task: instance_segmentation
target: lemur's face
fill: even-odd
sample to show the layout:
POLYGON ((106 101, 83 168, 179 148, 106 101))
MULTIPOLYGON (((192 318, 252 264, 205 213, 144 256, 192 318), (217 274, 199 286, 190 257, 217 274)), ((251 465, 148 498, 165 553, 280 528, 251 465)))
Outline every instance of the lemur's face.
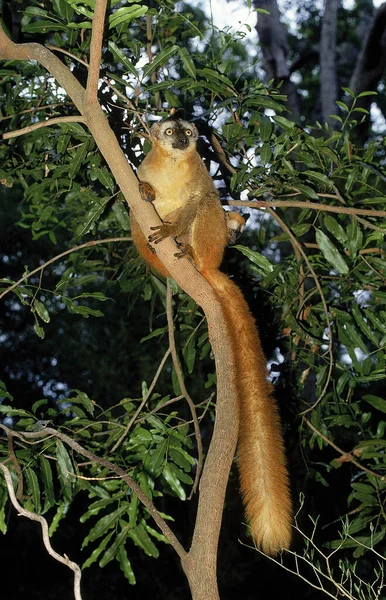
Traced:
POLYGON ((198 136, 197 128, 192 124, 186 121, 179 119, 167 119, 167 120, 154 124, 151 129, 151 137, 153 142, 161 146, 172 154, 176 154, 180 151, 191 151, 195 149, 198 136))

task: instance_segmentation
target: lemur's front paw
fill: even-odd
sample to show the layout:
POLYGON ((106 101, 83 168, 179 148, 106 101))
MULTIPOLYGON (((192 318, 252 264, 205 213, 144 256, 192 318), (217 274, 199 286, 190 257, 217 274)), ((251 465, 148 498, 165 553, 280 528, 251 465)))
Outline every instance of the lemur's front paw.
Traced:
POLYGON ((143 200, 147 202, 153 202, 155 199, 155 192, 151 185, 149 183, 145 182, 140 182, 139 185, 139 189, 142 199, 143 200))
POLYGON ((160 242, 165 238, 173 236, 174 233, 172 224, 169 222, 165 222, 161 225, 150 228, 156 232, 152 234, 148 237, 149 242, 156 244, 160 242))

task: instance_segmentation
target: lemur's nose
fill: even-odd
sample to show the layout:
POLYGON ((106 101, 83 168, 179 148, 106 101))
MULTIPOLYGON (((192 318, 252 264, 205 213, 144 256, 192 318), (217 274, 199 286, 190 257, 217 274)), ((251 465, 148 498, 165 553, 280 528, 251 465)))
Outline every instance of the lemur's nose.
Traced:
POLYGON ((182 147, 183 146, 187 146, 189 142, 188 138, 184 135, 180 135, 178 138, 178 140, 182 147))

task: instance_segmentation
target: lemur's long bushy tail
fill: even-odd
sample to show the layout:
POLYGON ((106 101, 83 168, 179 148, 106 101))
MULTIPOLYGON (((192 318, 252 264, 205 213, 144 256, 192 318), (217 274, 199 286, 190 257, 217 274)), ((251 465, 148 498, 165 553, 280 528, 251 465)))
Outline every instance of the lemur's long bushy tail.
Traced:
POLYGON ((240 427, 237 453, 242 495, 244 500, 246 516, 249 522, 251 534, 258 547, 267 554, 273 555, 282 549, 289 548, 291 537, 291 502, 283 441, 280 429, 280 423, 277 405, 272 395, 273 388, 267 379, 266 363, 254 319, 240 290, 229 278, 218 270, 203 273, 220 299, 226 321, 229 325, 236 368, 236 385, 240 398, 240 427))

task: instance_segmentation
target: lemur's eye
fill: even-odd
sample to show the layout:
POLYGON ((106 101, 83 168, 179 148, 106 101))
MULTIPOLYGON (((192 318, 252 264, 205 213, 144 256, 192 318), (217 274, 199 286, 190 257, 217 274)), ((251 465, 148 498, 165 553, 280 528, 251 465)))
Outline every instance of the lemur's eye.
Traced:
POLYGON ((188 137, 192 135, 192 131, 188 129, 187 130, 186 128, 185 133, 188 137))
POLYGON ((169 136, 173 135, 173 129, 171 128, 169 128, 165 130, 165 134, 169 136))

